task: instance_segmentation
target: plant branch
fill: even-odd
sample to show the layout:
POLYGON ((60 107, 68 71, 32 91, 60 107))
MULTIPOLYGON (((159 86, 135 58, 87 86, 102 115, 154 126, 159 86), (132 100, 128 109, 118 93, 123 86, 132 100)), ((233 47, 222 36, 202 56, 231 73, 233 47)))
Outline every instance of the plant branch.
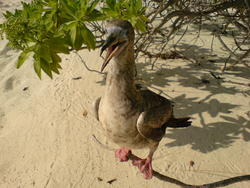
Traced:
POLYGON ((100 74, 104 74, 105 73, 92 69, 89 68, 86 63, 81 56, 77 51, 74 51, 74 52, 80 59, 84 66, 88 71, 93 72, 100 74))

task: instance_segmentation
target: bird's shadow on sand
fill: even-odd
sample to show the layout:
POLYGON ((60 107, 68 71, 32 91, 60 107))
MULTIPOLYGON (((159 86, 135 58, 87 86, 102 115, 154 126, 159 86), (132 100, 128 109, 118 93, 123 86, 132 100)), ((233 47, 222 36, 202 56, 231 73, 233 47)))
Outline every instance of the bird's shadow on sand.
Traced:
MULTIPOLYGON (((205 83, 197 73, 200 71, 204 71, 208 73, 211 71, 218 70, 218 62, 224 62, 225 58, 215 56, 211 56, 212 61, 205 60, 198 64, 189 62, 185 63, 185 66, 170 68, 164 66, 153 71, 148 71, 148 69, 150 62, 137 63, 138 77, 141 77, 146 82, 148 86, 157 86, 166 88, 173 82, 177 82, 183 88, 183 92, 171 100, 175 102, 176 109, 175 113, 177 117, 191 117, 195 115, 199 117, 199 125, 193 125, 190 127, 182 129, 167 129, 165 137, 169 138, 166 147, 172 147, 190 145, 192 149, 205 153, 219 149, 228 147, 234 143, 238 139, 242 139, 245 141, 250 141, 250 121, 242 116, 238 116, 235 118, 230 116, 235 108, 239 107, 239 105, 231 104, 215 98, 214 96, 223 94, 230 95, 234 98, 236 93, 242 93, 241 89, 235 85, 228 86, 224 80, 218 80, 210 75, 209 81, 205 83), (185 87, 189 88, 193 88, 210 93, 205 96, 199 97, 188 97, 185 93, 185 87), (211 123, 206 118, 208 115, 213 118, 219 117, 220 121, 211 123), (172 78, 178 78, 177 81, 172 78)), ((246 79, 250 79, 249 71, 244 67, 235 67, 234 70, 226 74, 246 79)), ((196 51, 188 54, 198 53, 209 58, 210 53, 206 48, 201 48, 197 46, 190 46, 196 51)), ((250 91, 249 87, 246 87, 245 94, 250 96, 250 91)), ((171 60, 167 60, 166 63, 171 63, 171 60)), ((186 49, 187 45, 182 47, 186 49)), ((167 92, 164 96, 168 96, 167 92)), ((174 90, 169 92, 175 92, 174 90)))
POLYGON ((187 97, 188 102, 191 106, 189 112, 187 107, 180 109, 176 109, 182 114, 192 117, 192 114, 199 114, 200 122, 199 126, 193 124, 191 127, 180 129, 167 129, 165 137, 168 138, 168 143, 165 145, 168 147, 172 147, 190 145, 192 149, 197 150, 203 153, 211 152, 220 148, 227 148, 232 144, 238 139, 242 139, 245 141, 250 141, 250 121, 242 116, 237 116, 237 118, 230 117, 230 109, 236 108, 236 105, 225 103, 219 103, 219 101, 215 99, 210 100, 208 103, 201 103, 201 109, 196 102, 192 103, 187 97), (219 116, 222 120, 215 122, 210 123, 206 123, 206 118, 203 112, 207 112, 211 117, 215 117, 219 116), (189 113, 181 113, 186 110, 189 113))
POLYGON ((174 147, 178 146, 191 145, 191 149, 197 150, 203 153, 207 153, 215 150, 221 148, 226 148, 230 146, 237 139, 242 139, 245 141, 250 141, 250 121, 241 116, 236 117, 238 118, 233 118, 229 116, 222 116, 223 121, 213 123, 209 123, 202 127, 192 126, 186 129, 168 129, 165 136, 173 140, 166 144, 167 147, 174 147))

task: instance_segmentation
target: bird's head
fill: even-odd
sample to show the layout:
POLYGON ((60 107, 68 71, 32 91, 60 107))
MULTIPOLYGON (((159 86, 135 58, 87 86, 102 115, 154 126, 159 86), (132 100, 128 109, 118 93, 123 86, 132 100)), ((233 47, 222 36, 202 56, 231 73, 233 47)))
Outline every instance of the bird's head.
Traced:
POLYGON ((104 69, 113 57, 117 57, 120 56, 125 53, 128 49, 129 48, 133 48, 134 36, 134 30, 132 26, 128 21, 116 19, 114 19, 107 22, 107 26, 106 29, 107 33, 107 37, 101 49, 101 55, 105 49, 106 51, 107 49, 107 53, 102 66, 101 71, 105 70, 104 69))

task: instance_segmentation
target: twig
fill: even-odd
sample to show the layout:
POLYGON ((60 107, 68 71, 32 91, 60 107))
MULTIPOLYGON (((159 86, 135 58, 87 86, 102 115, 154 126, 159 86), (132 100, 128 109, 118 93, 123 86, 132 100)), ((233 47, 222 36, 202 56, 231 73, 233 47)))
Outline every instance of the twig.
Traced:
POLYGON ((218 80, 221 79, 223 79, 219 76, 216 76, 211 70, 210 73, 214 78, 218 80))
POLYGON ((184 31, 181 36, 174 45, 173 48, 177 48, 176 47, 178 44, 182 39, 186 33, 188 29, 188 25, 187 25, 184 31))
POLYGON ((210 50, 211 48, 211 53, 213 53, 213 46, 214 42, 215 34, 213 33, 211 44, 210 50))
POLYGON ((94 142, 95 141, 102 147, 107 150, 111 151, 115 151, 115 149, 111 148, 106 145, 105 145, 98 140, 94 134, 91 136, 94 138, 94 142))
MULTIPOLYGON (((232 35, 235 43, 238 49, 240 49, 242 51, 246 51, 249 49, 243 49, 239 43, 238 42, 234 33, 233 31, 232 34, 232 35)), ((247 37, 240 43, 244 44, 244 43, 249 37, 249 35, 245 36, 247 37)))
POLYGON ((227 64, 229 60, 230 58, 231 60, 231 54, 230 54, 224 63, 224 65, 221 71, 224 72, 226 70, 227 64))
MULTIPOLYGON (((154 68, 154 66, 156 62, 158 59, 158 58, 157 56, 151 66, 151 70, 155 69, 154 68)), ((160 55, 162 53, 165 48, 167 44, 166 42, 162 47, 161 51, 160 49, 160 55)))
MULTIPOLYGON (((246 181, 250 180, 250 175, 248 175, 238 176, 215 182, 207 184, 199 185, 195 185, 187 184, 174 178, 164 175, 154 170, 153 171, 153 176, 163 181, 177 185, 178 185, 184 188, 209 188, 222 187, 239 182, 246 181)), ((95 141, 102 147, 110 151, 114 151, 116 150, 105 145, 98 140, 95 135, 92 135, 95 141)), ((140 158, 130 152, 129 157, 128 155, 129 160, 137 159, 140 158)))
POLYGON ((139 51, 146 55, 150 58, 160 58, 164 60, 169 59, 179 59, 177 58, 187 59, 187 58, 180 54, 176 51, 171 51, 164 53, 161 52, 157 53, 154 54, 148 51, 142 50, 139 51))
POLYGON ((243 61, 250 53, 250 49, 249 49, 241 56, 240 57, 237 55, 235 53, 236 50, 240 48, 238 47, 233 51, 230 49, 229 48, 224 42, 220 36, 221 35, 217 35, 217 36, 219 40, 223 46, 230 54, 230 55, 227 60, 226 60, 223 68, 222 71, 225 71, 226 70, 226 66, 228 61, 231 57, 232 55, 236 57, 237 61, 232 65, 229 67, 232 67, 236 65, 237 64, 242 62, 246 67, 250 68, 248 64, 247 63, 243 61))
POLYGON ((226 61, 225 61, 223 69, 222 67, 222 71, 223 73, 226 69, 227 63, 229 59, 230 59, 232 55, 236 57, 237 59, 238 57, 225 43, 222 39, 220 35, 218 34, 216 34, 216 36, 219 40, 222 45, 230 54, 226 61))
POLYGON ((238 7, 245 3, 244 2, 243 0, 237 0, 239 1, 234 0, 234 1, 227 2, 227 1, 217 5, 210 9, 203 11, 191 12, 193 11, 182 9, 184 10, 177 10, 170 13, 164 17, 162 21, 155 29, 156 30, 160 29, 161 27, 171 19, 175 17, 190 17, 188 18, 199 17, 204 16, 212 13, 224 10, 230 8, 234 7, 238 7))
POLYGON ((91 72, 95 72, 99 74, 103 74, 105 73, 92 69, 89 68, 86 63, 77 51, 74 51, 74 52, 80 59, 83 64, 87 70, 91 72))
MULTIPOLYGON (((96 41, 96 45, 97 43, 96 48, 100 48, 105 41, 103 40, 98 40, 100 41, 96 41)), ((87 46, 84 46, 79 49, 79 50, 88 49, 87 46)), ((72 48, 71 50, 73 50, 72 48)))
POLYGON ((242 59, 245 59, 250 53, 250 49, 249 49, 240 57, 239 57, 237 61, 230 66, 230 68, 234 66, 239 63, 243 63, 247 68, 250 68, 250 66, 242 59))

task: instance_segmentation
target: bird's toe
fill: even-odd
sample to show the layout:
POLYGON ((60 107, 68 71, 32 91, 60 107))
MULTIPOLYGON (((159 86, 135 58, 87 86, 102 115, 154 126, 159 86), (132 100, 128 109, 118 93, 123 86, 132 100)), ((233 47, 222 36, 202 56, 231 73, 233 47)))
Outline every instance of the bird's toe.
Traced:
POLYGON ((152 162, 152 158, 149 157, 145 159, 134 159, 132 162, 133 165, 138 167, 141 173, 143 173, 145 179, 151 179, 153 175, 152 162))
POLYGON ((131 152, 131 150, 126 148, 120 148, 122 149, 118 149, 115 151, 115 155, 121 162, 128 161, 129 157, 129 155, 131 152))

